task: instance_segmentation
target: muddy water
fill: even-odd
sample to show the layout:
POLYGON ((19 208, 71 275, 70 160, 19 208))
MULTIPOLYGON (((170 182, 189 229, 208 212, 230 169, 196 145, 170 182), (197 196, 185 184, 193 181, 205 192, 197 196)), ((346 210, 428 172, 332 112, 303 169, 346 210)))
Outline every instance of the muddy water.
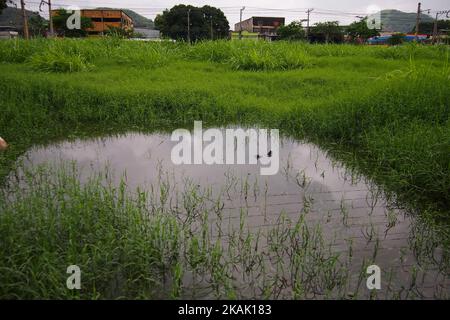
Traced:
MULTIPOLYGON (((341 164, 333 162, 324 151, 314 145, 282 137, 280 143, 280 168, 278 174, 271 176, 260 176, 260 165, 174 165, 171 160, 171 151, 175 144, 168 135, 131 133, 124 135, 88 140, 58 143, 50 146, 31 149, 24 157, 25 166, 34 166, 45 163, 57 165, 63 161, 75 161, 83 179, 107 167, 114 173, 113 179, 115 183, 125 180, 128 187, 132 189, 139 187, 153 190, 167 180, 169 192, 175 200, 169 204, 184 216, 181 196, 187 185, 203 192, 211 199, 220 199, 220 205, 203 205, 208 212, 209 231, 212 238, 221 238, 224 243, 231 241, 230 234, 242 228, 242 217, 245 216, 245 228, 249 233, 266 235, 259 238, 259 251, 263 253, 268 274, 279 265, 268 252, 274 243, 282 244, 282 239, 274 240, 274 231, 281 225, 286 228, 294 228, 300 219, 304 220, 312 239, 327 255, 334 254, 344 261, 348 279, 346 293, 357 291, 359 296, 368 297, 370 293, 366 286, 366 266, 375 263, 382 271, 382 289, 376 293, 378 297, 404 297, 405 292, 411 297, 424 298, 447 297, 449 290, 449 280, 438 268, 440 252, 438 248, 429 249, 417 232, 421 227, 405 212, 389 205, 377 186, 347 170, 341 164), (432 255, 437 262, 432 264, 426 254, 432 255), (425 254, 417 249, 424 247, 428 248, 425 254)), ((249 285, 243 277, 243 287, 240 297, 258 297, 256 284, 249 285)), ((291 297, 288 285, 281 290, 278 297, 291 297)), ((313 246, 307 253, 312 255, 320 249, 313 246)), ((186 275, 186 285, 192 284, 192 276, 186 275)), ((200 297, 214 297, 213 293, 203 293, 200 297)), ((283 261, 293 256, 283 253, 283 261)), ((240 275, 238 271, 236 276, 238 283, 240 275)), ((309 298, 321 298, 323 294, 309 298)))

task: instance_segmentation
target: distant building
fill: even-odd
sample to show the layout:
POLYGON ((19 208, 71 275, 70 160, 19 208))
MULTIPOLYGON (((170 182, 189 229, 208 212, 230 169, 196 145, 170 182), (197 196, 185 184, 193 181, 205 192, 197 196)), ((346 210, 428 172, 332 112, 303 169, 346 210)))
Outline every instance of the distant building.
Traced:
POLYGON ((0 39, 6 39, 17 38, 19 35, 18 29, 14 27, 10 26, 0 26, 0 39))
MULTIPOLYGON (((95 9, 81 9, 81 16, 83 17, 90 18, 92 22, 93 27, 85 30, 91 35, 102 35, 111 28, 120 28, 124 30, 129 31, 133 29, 133 22, 132 18, 127 15, 124 11, 117 9, 104 9, 99 10, 95 9)), ((58 15, 58 10, 52 10, 52 15, 58 15)))
POLYGON ((246 20, 245 20, 240 23, 235 24, 235 32, 246 31, 249 33, 257 33, 260 38, 271 41, 279 37, 277 32, 279 27, 285 25, 285 18, 281 17, 252 17, 246 20))
POLYGON ((142 39, 151 40, 155 40, 160 39, 160 31, 147 28, 134 28, 134 32, 138 35, 138 38, 142 39))

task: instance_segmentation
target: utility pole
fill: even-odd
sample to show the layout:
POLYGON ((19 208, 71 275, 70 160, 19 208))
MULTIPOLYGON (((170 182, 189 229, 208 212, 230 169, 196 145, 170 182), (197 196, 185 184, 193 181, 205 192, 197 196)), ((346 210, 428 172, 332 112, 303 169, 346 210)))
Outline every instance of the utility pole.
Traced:
POLYGON ((191 42, 190 31, 190 15, 191 9, 189 8, 187 12, 187 18, 188 20, 187 25, 188 23, 187 30, 188 30, 187 37, 188 44, 192 43, 191 42))
POLYGON ((416 30, 415 37, 416 37, 415 41, 418 42, 418 36, 420 31, 419 28, 420 28, 421 16, 422 12, 427 12, 429 14, 431 10, 430 9, 422 10, 421 7, 421 3, 418 3, 418 7, 416 19, 416 30))
POLYGON ((307 22, 306 37, 307 41, 309 39, 310 27, 310 14, 314 9, 311 8, 306 11, 307 15, 307 22))
POLYGON ((438 35, 438 24, 439 16, 442 15, 446 14, 447 18, 449 18, 450 12, 450 10, 446 10, 444 11, 439 11, 436 13, 436 17, 434 22, 433 35, 433 43, 436 43, 438 35))
POLYGON ((416 27, 415 32, 416 40, 417 42, 417 39, 419 32, 420 19, 421 13, 421 4, 419 1, 418 6, 418 8, 416 18, 416 27))
POLYGON ((49 29, 50 37, 53 37, 54 35, 53 19, 52 16, 52 9, 51 0, 48 0, 49 19, 49 29))
POLYGON ((241 8, 240 11, 240 25, 239 36, 239 40, 242 40, 242 21, 243 11, 245 10, 245 6, 241 8))
POLYGON ((46 0, 48 1, 42 0, 41 1, 39 7, 39 11, 44 11, 40 8, 45 4, 48 5, 49 19, 49 37, 53 37, 54 35, 54 29, 53 22, 52 11, 51 0, 46 0))
POLYGON ((433 34, 433 38, 432 42, 435 43, 436 43, 437 39, 438 31, 438 25, 439 11, 438 13, 437 11, 436 16, 434 23, 433 34))
POLYGON ((29 33, 28 22, 25 8, 25 4, 24 0, 21 0, 21 9, 23 20, 23 29, 24 37, 25 39, 29 39, 29 33))
POLYGON ((212 14, 206 15, 208 14, 203 14, 204 19, 207 20, 209 17, 210 29, 210 39, 212 42, 214 37, 213 32, 213 16, 212 14))
POLYGON ((215 40, 214 39, 213 32, 213 19, 211 14, 210 19, 210 29, 211 41, 215 40))

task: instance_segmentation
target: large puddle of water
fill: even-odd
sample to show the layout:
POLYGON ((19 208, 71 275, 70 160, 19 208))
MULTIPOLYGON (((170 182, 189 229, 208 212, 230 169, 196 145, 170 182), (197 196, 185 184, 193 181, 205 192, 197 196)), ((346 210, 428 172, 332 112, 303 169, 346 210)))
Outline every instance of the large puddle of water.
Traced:
MULTIPOLYGON (((92 173, 106 168, 115 174, 112 179, 117 185, 123 179, 131 190, 138 187, 159 192, 162 180, 167 182, 169 192, 173 200, 165 204, 185 215, 180 197, 187 185, 202 191, 211 199, 220 199, 220 215, 215 200, 202 208, 208 212, 209 230, 211 238, 220 238, 225 243, 231 241, 230 234, 242 228, 242 217, 245 216, 245 228, 249 233, 260 234, 258 251, 265 257, 267 274, 274 273, 276 263, 270 253, 275 230, 281 225, 287 229, 294 228, 301 218, 308 227, 311 240, 320 243, 321 249, 329 253, 337 253, 345 263, 349 278, 350 288, 359 285, 363 296, 369 296, 370 292, 366 287, 365 267, 369 264, 376 264, 382 270, 382 287, 377 296, 395 297, 395 291, 400 298, 403 292, 411 291, 410 296, 421 298, 446 297, 449 292, 449 281, 445 274, 438 270, 440 252, 438 248, 429 249, 418 234, 421 228, 407 213, 389 205, 379 188, 362 177, 348 171, 340 164, 335 162, 317 146, 283 137, 280 142, 280 169, 278 174, 271 176, 260 176, 260 165, 174 165, 170 158, 172 149, 175 145, 167 134, 150 134, 131 133, 123 135, 59 143, 54 145, 33 148, 21 158, 26 168, 49 162, 57 167, 62 161, 75 161, 80 173, 80 179, 87 179, 92 173), (421 253, 419 248, 428 248, 426 253, 421 253), (423 258, 431 255, 433 259, 423 258), (430 263, 434 259, 437 263, 430 263)), ((260 279, 252 279, 252 284, 236 275, 236 280, 242 282, 242 297, 256 297, 255 283, 260 279)), ((282 261, 292 259, 292 255, 287 253, 292 246, 288 244, 282 261)), ((287 284, 277 297, 282 297, 290 290, 287 284)), ((192 284, 192 278, 187 275, 185 281, 192 284)), ((201 297, 213 297, 206 291, 201 297)))

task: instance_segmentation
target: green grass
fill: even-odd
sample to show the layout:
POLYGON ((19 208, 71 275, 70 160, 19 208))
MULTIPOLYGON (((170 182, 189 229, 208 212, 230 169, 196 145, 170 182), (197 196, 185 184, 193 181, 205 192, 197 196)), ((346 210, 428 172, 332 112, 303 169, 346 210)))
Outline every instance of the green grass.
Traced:
MULTIPOLYGON (((0 104, 0 134, 12 146, 0 155, 0 176, 4 177, 13 169, 16 158, 33 145, 48 143, 55 140, 100 133, 133 130, 151 131, 155 127, 174 127, 202 120, 208 125, 229 123, 258 124, 280 129, 299 138, 306 138, 324 146, 336 157, 373 179, 403 205, 420 215, 448 226, 450 210, 450 76, 448 47, 427 47, 413 44, 399 47, 376 47, 341 45, 313 45, 288 43, 206 42, 190 46, 182 43, 143 43, 108 38, 97 40, 67 40, 0 41, 0 83, 2 90, 0 104)), ((30 215, 29 208, 15 206, 1 208, 9 212, 1 220, 2 234, 13 242, 30 243, 30 239, 15 239, 21 226, 14 218, 15 211, 30 215)), ((44 204, 32 197, 23 202, 37 205, 36 218, 43 220, 38 229, 49 223, 44 204)), ((125 221, 117 230, 105 230, 102 235, 132 233, 136 225, 125 221)), ((148 288, 125 288, 123 296, 152 295, 148 288)), ((110 216, 100 207, 102 224, 111 226, 116 210, 110 216)), ((124 240, 113 244, 120 251, 135 246, 124 240)), ((73 205, 96 200, 75 194, 73 205)), ((20 297, 36 297, 43 292, 21 292, 20 297)), ((88 214, 92 208, 78 205, 79 214, 88 214)), ((107 274, 114 271, 114 267, 99 261, 107 274)), ((114 249, 107 244, 110 238, 101 243, 107 253, 114 249)), ((57 259, 54 247, 44 259, 57 259)), ((2 249, 2 266, 6 265, 7 250, 2 249)), ((62 217, 67 228, 72 224, 71 217, 62 217)), ((135 240, 140 243, 148 241, 147 234, 135 240)), ((32 230, 30 224, 23 226, 25 230, 32 230)), ((94 233, 94 229, 87 229, 86 234, 94 233)), ((80 252, 81 247, 74 247, 75 252, 80 252)), ((117 257, 117 264, 125 263, 117 257)), ((48 243, 58 240, 51 237, 48 243)), ((9 265, 17 266, 19 260, 9 265)))
POLYGON ((92 66, 86 62, 86 60, 83 56, 79 55, 69 55, 54 51, 50 51, 43 53, 37 53, 33 55, 29 58, 27 62, 33 69, 37 71, 48 72, 72 72, 87 71, 93 68, 92 66))

